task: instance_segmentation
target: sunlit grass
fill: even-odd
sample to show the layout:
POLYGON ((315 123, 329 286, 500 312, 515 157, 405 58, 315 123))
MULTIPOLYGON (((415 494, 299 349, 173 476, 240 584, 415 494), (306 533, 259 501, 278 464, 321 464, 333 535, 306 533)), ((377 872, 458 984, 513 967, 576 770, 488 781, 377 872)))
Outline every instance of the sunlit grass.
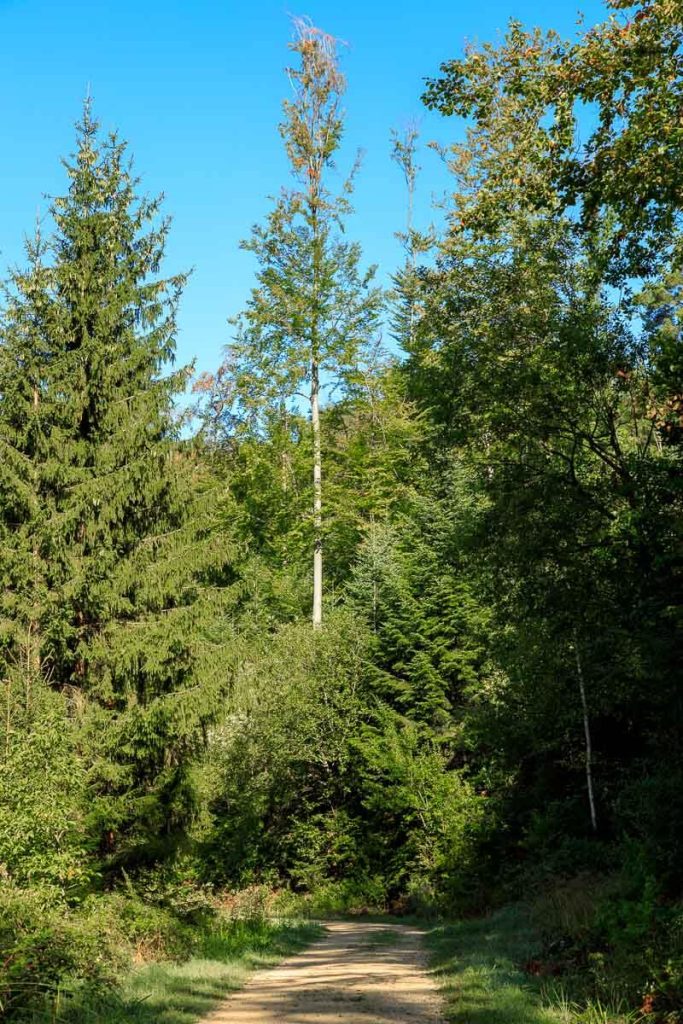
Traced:
POLYGON ((524 972, 523 966, 536 952, 536 939, 523 907, 511 907, 483 919, 462 921, 432 930, 428 937, 433 967, 438 976, 447 1005, 447 1020, 456 1024, 625 1024, 636 1018, 623 1012, 621 1007, 608 1008, 596 1003, 581 1007, 566 996, 560 986, 545 986, 524 972))
POLYGON ((458 1024, 563 1024, 562 1018, 553 1009, 542 1007, 537 989, 520 967, 533 953, 533 936, 526 920, 514 907, 484 919, 466 920, 433 929, 428 937, 433 966, 438 976, 447 1005, 447 1019, 458 1024))
POLYGON ((162 962, 143 965, 123 977, 117 985, 107 990, 94 992, 83 987, 60 991, 48 1009, 42 1011, 34 1010, 22 1019, 33 1024, 62 1021, 66 1024, 87 1024, 91 1021, 105 1024, 194 1024, 230 993, 242 987, 254 969, 274 964, 284 956, 301 950, 318 936, 321 927, 312 923, 287 922, 275 923, 259 920, 228 922, 208 930, 203 937, 199 955, 183 963, 162 962))

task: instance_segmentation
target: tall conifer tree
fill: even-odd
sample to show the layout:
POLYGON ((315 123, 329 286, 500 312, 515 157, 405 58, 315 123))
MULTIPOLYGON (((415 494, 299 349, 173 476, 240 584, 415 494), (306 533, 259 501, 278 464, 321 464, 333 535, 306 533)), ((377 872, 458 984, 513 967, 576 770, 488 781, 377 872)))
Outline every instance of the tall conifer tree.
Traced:
POLYGON ((28 703, 30 686, 49 686, 62 693, 89 749, 95 834, 113 857, 181 827, 193 808, 187 770, 216 708, 221 676, 207 630, 222 601, 221 566, 226 557, 206 529, 206 482, 191 453, 180 445, 172 401, 185 384, 186 371, 163 373, 174 353, 177 303, 186 277, 158 278, 170 223, 159 216, 159 200, 140 198, 124 144, 114 134, 102 139, 88 103, 77 129, 77 153, 66 163, 69 191, 52 202, 53 236, 28 246, 28 270, 13 274, 0 357, 0 437, 4 454, 1 489, 5 589, 1 601, 3 660, 25 681, 22 702, 28 703))

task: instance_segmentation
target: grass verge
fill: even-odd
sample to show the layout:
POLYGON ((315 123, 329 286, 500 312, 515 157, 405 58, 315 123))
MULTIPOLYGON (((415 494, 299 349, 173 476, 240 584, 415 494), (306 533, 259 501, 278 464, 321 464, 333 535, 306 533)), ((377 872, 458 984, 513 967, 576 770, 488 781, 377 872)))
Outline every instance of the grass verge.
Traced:
POLYGON ((542 1005, 539 985, 522 970, 521 965, 530 959, 534 951, 535 936, 523 910, 513 905, 484 919, 466 920, 431 929, 427 938, 433 967, 437 973, 446 1002, 448 1021, 459 1024, 563 1024, 566 1019, 558 1010, 542 1005))
POLYGON ((34 1024, 45 1024, 49 1021, 78 1024, 195 1024, 229 994, 242 987, 254 969, 268 966, 310 944, 321 932, 320 926, 310 922, 253 920, 224 922, 207 930, 202 936, 194 957, 182 963, 158 962, 144 965, 126 974, 111 988, 95 990, 83 986, 60 990, 50 1008, 19 1019, 34 1024))
POLYGON ((461 921, 434 928, 428 933, 427 940, 432 966, 436 973, 446 1002, 446 1019, 453 1024, 633 1024, 644 1019, 638 1014, 628 1012, 623 1006, 605 1005, 598 1000, 588 1000, 579 1004, 568 997, 559 981, 531 977, 522 967, 532 959, 538 950, 539 938, 530 921, 527 909, 522 905, 511 905, 485 918, 461 921))

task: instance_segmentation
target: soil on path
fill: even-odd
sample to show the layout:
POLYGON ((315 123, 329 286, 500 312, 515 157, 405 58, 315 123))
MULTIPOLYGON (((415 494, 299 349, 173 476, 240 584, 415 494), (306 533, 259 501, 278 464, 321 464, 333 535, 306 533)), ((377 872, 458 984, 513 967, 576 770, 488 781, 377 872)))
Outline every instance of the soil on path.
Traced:
POLYGON ((442 1024, 441 1002, 434 982, 428 973, 422 945, 423 932, 418 927, 360 922, 327 922, 324 937, 306 950, 271 969, 257 973, 242 991, 225 1000, 215 1012, 205 1019, 204 1024, 359 1024, 442 1024))

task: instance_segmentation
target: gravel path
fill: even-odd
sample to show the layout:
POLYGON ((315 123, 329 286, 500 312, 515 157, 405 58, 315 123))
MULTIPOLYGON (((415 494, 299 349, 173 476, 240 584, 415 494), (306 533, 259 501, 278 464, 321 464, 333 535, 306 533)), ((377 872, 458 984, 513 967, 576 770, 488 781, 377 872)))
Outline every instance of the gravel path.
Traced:
POLYGON ((427 972, 422 943, 423 932, 417 927, 356 922, 331 922, 326 924, 324 937, 299 955, 288 959, 274 968, 258 972, 243 990, 228 998, 205 1020, 205 1024, 365 1024, 442 1024, 441 1003, 433 980, 427 972))

